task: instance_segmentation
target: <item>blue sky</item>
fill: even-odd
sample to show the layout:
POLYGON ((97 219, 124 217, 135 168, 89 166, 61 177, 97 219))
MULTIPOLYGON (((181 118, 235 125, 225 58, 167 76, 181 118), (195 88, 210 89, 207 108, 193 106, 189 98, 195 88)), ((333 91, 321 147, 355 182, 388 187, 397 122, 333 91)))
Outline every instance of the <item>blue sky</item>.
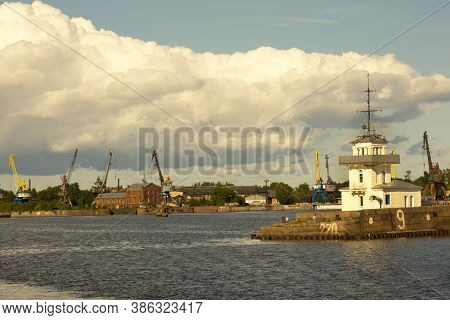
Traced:
MULTIPOLYGON (((162 106, 196 126, 201 124, 246 126, 265 123, 283 109, 318 88, 350 61, 354 61, 377 48, 444 3, 440 1, 314 1, 135 1, 63 1, 47 0, 46 4, 59 9, 62 13, 38 4, 34 9, 18 4, 36 22, 66 41, 91 54, 91 58, 111 72, 123 76, 162 106), (86 37, 85 22, 77 24, 69 18, 81 17, 91 21, 95 28, 114 31, 117 36, 94 30, 86 37), (144 43, 136 44, 133 39, 153 42, 163 46, 150 47, 144 43), (195 52, 212 52, 212 55, 196 55, 177 46, 191 49, 195 52), (344 52, 357 52, 351 58, 344 52), (118 36, 129 36, 129 43, 118 36), (217 108, 209 107, 212 99, 217 108), (292 47, 300 50, 283 51, 292 47), (276 48, 256 50, 261 47, 276 48), (231 55, 238 51, 244 54, 231 55)), ((97 70, 62 46, 47 39, 43 33, 10 10, 0 10, 0 22, 9 21, 0 32, 0 52, 6 79, 0 86, 4 108, 12 108, 0 122, 0 150, 16 153, 18 165, 24 175, 33 177, 39 187, 58 183, 76 146, 80 148, 79 165, 86 170, 80 178, 84 187, 90 186, 102 168, 107 148, 115 148, 119 170, 135 169, 134 133, 137 127, 164 123, 163 114, 150 105, 143 106, 136 95, 109 85, 110 77, 95 79, 100 74, 97 70), (113 127, 114 135, 108 133, 113 127)), ((414 178, 422 173, 423 158, 418 146, 424 130, 428 130, 432 149, 443 167, 450 167, 448 135, 450 84, 450 4, 381 50, 366 66, 374 72, 373 85, 379 90, 373 104, 384 109, 380 123, 381 130, 394 145, 402 156, 402 166, 398 170, 400 176, 408 169, 412 169, 414 178)), ((349 152, 347 142, 360 133, 356 111, 364 107, 365 68, 361 68, 332 83, 325 89, 287 114, 289 125, 302 126, 304 120, 316 130, 308 154, 311 169, 314 148, 330 155, 332 173, 336 180, 344 181, 348 172, 337 164, 338 155, 349 152)), ((0 186, 10 181, 9 170, 3 152, 0 161, 0 186)), ((314 181, 311 177, 279 177, 292 184, 314 181)), ((255 176, 232 182, 246 184, 262 183, 261 177, 255 176)), ((122 180, 132 183, 137 179, 136 172, 123 172, 122 180)), ((208 180, 229 179, 222 176, 208 180)))
MULTIPOLYGON (((356 51, 360 53, 368 53, 445 2, 441 0, 417 1, 311 1, 286 0, 274 1, 265 0, 227 1, 205 0, 173 0, 159 1, 137 0, 128 1, 102 0, 90 1, 86 0, 68 1, 49 0, 45 2, 60 9, 69 16, 80 16, 93 21, 96 26, 114 31, 119 34, 173 46, 178 45, 188 47, 198 52, 231 53, 237 51, 246 51, 263 46, 269 46, 280 49, 299 48, 307 52, 340 53, 348 51, 356 51)), ((450 54, 450 6, 447 7, 404 35, 381 51, 380 54, 393 53, 402 61, 424 74, 439 73, 450 75, 450 65, 448 61, 450 54)))

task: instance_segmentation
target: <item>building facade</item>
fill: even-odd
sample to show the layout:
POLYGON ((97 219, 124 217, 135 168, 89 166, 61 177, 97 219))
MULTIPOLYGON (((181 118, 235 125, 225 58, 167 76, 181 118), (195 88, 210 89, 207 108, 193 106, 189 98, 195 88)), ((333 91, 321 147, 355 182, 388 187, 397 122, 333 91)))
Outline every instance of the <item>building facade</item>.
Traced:
POLYGON ((117 209, 125 207, 126 203, 126 193, 124 192, 117 192, 113 193, 104 193, 100 194, 95 198, 94 203, 97 208, 104 208, 113 209, 113 208, 117 209))
POLYGON ((352 146, 352 156, 339 156, 339 164, 347 166, 349 175, 349 187, 341 189, 342 203, 342 211, 349 211, 365 209, 412 207, 421 206, 421 187, 399 180, 392 179, 392 166, 400 164, 400 156, 392 153, 388 153, 386 146, 387 142, 384 136, 373 134, 369 134, 359 137, 351 142, 352 146))
MULTIPOLYGON (((260 189, 256 186, 232 186, 228 185, 223 187, 229 188, 235 192, 237 196, 244 198, 246 204, 252 205, 279 204, 275 197, 275 192, 272 190, 265 191, 260 189)), ((185 197, 187 199, 200 199, 211 200, 211 195, 213 191, 216 186, 191 186, 189 187, 182 187, 171 194, 173 198, 175 194, 185 197)))
POLYGON ((155 206, 161 202, 161 188, 153 183, 141 183, 137 184, 134 184, 128 187, 125 192, 126 196, 125 203, 126 207, 144 207, 155 206))

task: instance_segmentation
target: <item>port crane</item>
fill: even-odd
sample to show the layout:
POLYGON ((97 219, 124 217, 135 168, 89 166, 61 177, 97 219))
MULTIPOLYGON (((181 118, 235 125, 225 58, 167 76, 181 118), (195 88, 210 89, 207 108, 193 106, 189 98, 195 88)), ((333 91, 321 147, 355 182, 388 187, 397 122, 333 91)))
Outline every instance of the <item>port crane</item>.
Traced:
POLYGON ((157 169, 160 183, 161 187, 161 194, 163 198, 162 206, 160 208, 161 213, 165 213, 166 214, 172 211, 173 203, 170 193, 170 192, 174 190, 173 183, 173 182, 169 176, 164 177, 160 165, 158 155, 156 150, 154 150, 152 154, 152 157, 150 161, 150 164, 154 163, 154 165, 157 169), (168 204, 172 203, 172 206, 168 204))
POLYGON ((71 179, 77 157, 78 149, 76 149, 72 159, 72 161, 68 170, 66 174, 61 177, 60 195, 60 199, 61 203, 68 204, 72 207, 72 203, 70 198, 68 194, 68 188, 70 184, 71 179))
POLYGON ((15 158, 14 154, 11 153, 9 156, 9 166, 12 172, 15 185, 16 189, 14 203, 21 203, 29 201, 31 197, 29 186, 28 187, 24 178, 19 174, 17 168, 15 164, 15 158))
POLYGON ((444 176, 440 168, 438 163, 433 164, 431 156, 431 153, 428 138, 427 131, 425 131, 423 135, 423 141, 422 150, 426 151, 428 164, 428 170, 429 176, 428 181, 423 191, 423 195, 430 195, 433 201, 437 200, 440 192, 442 192, 444 198, 446 194, 446 186, 444 176))
POLYGON ((107 158, 105 168, 105 172, 103 178, 97 177, 97 179, 91 191, 95 194, 101 194, 106 192, 107 181, 110 168, 112 160, 113 154, 113 150, 109 150, 107 156, 107 158))
POLYGON ((311 201, 313 202, 311 203, 315 203, 316 199, 320 194, 324 203, 328 202, 328 199, 325 190, 325 186, 322 179, 320 175, 319 162, 319 154, 317 149, 316 148, 315 155, 315 165, 316 179, 316 183, 313 187, 314 191, 311 201))
POLYGON ((327 174, 327 181, 325 187, 325 191, 330 192, 334 192, 336 189, 336 187, 330 175, 329 168, 329 159, 328 155, 325 155, 326 166, 327 174))

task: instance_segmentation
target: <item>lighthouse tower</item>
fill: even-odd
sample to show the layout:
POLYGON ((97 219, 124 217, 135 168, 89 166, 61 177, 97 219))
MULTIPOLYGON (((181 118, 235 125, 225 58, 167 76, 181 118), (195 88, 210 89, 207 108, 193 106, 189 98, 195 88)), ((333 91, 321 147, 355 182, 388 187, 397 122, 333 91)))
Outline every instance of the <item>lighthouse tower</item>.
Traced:
POLYGON ((400 156, 387 151, 387 141, 384 136, 377 134, 372 126, 372 113, 379 111, 371 108, 370 94, 375 90, 370 90, 369 75, 368 76, 368 86, 366 91, 367 95, 367 110, 360 111, 367 114, 367 124, 363 125, 364 134, 351 141, 352 147, 352 155, 339 157, 339 164, 348 166, 349 178, 349 187, 341 189, 342 203, 342 211, 349 211, 367 209, 392 208, 407 207, 415 207, 421 205, 421 187, 400 180, 392 179, 392 167, 400 163, 400 156))

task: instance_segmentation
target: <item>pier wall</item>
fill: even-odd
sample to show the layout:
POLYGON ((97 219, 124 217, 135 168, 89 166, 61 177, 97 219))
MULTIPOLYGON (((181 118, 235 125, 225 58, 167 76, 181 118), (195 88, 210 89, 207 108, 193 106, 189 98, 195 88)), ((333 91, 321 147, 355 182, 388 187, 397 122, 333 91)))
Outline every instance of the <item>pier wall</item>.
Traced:
POLYGON ((248 212, 271 211, 279 211, 300 210, 304 210, 313 209, 312 205, 308 203, 303 204, 293 205, 278 205, 256 206, 212 206, 194 207, 192 212, 197 213, 204 213, 219 212, 223 213, 232 212, 248 212))
POLYGON ((59 217, 82 216, 105 216, 111 214, 105 209, 100 209, 92 210, 89 209, 85 210, 64 210, 42 211, 35 211, 13 212, 11 213, 11 217, 14 218, 39 217, 59 217))
POLYGON ((426 207, 365 210, 355 211, 312 212, 297 213, 296 220, 276 223, 271 226, 263 227, 254 237, 258 239, 267 240, 289 240, 312 239, 362 239, 418 236, 433 235, 445 235, 449 233, 450 227, 450 206, 431 206, 426 207))

